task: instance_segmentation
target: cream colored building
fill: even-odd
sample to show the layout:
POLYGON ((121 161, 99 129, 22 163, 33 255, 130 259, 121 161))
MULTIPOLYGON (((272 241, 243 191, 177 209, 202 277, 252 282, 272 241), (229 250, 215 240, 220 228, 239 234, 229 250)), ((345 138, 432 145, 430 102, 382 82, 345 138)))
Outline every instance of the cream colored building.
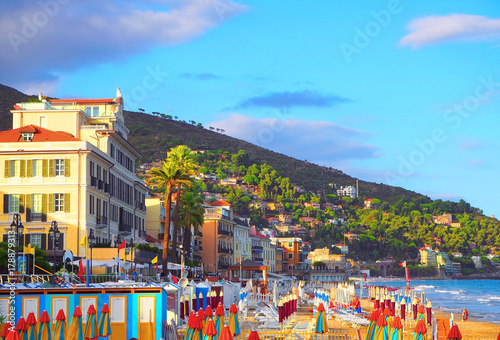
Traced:
POLYGON ((431 265, 436 266, 437 264, 436 252, 425 247, 421 247, 423 248, 420 248, 421 264, 424 266, 431 265))
POLYGON ((52 249, 51 237, 48 233, 52 221, 57 221, 61 233, 58 250, 72 250, 75 256, 83 256, 84 250, 79 244, 82 237, 92 229, 96 238, 96 243, 108 243, 126 238, 128 243, 145 237, 145 219, 146 213, 145 196, 147 189, 143 182, 134 174, 136 160, 140 157, 139 152, 127 141, 129 131, 125 125, 123 114, 123 100, 118 88, 116 98, 106 99, 74 99, 19 103, 11 111, 13 118, 13 130, 0 132, 0 205, 3 209, 0 219, 0 233, 4 234, 15 213, 20 213, 24 227, 25 241, 48 251, 52 249))
POLYGON ((249 233, 251 228, 247 225, 246 221, 235 217, 234 234, 234 254, 233 263, 236 264, 247 259, 251 259, 251 249, 252 245, 249 233))

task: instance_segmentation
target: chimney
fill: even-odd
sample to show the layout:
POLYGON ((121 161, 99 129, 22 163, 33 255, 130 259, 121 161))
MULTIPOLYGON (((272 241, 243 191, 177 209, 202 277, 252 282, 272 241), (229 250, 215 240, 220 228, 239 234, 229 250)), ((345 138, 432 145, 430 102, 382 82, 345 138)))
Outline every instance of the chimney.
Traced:
POLYGON ((42 100, 42 94, 40 91, 38 94, 38 98, 41 102, 42 100))
POLYGON ((119 87, 118 86, 116 93, 116 98, 121 98, 122 96, 121 92, 119 87))

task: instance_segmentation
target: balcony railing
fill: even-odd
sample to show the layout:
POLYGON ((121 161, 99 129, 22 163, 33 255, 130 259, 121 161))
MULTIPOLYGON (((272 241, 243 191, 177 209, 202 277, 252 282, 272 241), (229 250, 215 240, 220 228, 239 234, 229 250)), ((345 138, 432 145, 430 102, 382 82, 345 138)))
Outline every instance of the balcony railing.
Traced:
POLYGON ((233 236, 233 232, 228 230, 224 230, 223 228, 219 226, 218 229, 218 234, 221 235, 228 236, 232 237, 233 236))
POLYGON ((263 250, 263 246, 253 245, 252 246, 252 250, 263 250))
POLYGON ((196 252, 202 252, 203 248, 202 246, 194 246, 193 251, 196 252))
POLYGON ((96 223, 99 225, 108 225, 108 220, 107 216, 97 216, 96 223))
POLYGON ((218 265, 218 269, 228 269, 229 265, 230 264, 219 263, 218 265))
POLYGON ((121 232, 126 232, 130 233, 132 231, 132 227, 133 226, 129 225, 122 223, 121 225, 120 223, 119 230, 121 232))
POLYGON ((196 235, 198 237, 203 237, 203 233, 200 231, 198 231, 196 235))
POLYGON ((221 253, 229 254, 233 254, 233 249, 229 248, 221 247, 219 245, 218 250, 218 252, 221 253))
POLYGON ((97 188, 101 190, 104 189, 104 182, 102 180, 98 180, 97 184, 97 188))
POLYGON ((264 259, 261 257, 254 257, 253 261, 259 262, 263 262, 264 259))
POLYGON ((97 185, 97 177, 93 176, 91 176, 91 179, 90 184, 92 187, 96 187, 97 185))
POLYGON ((31 212, 31 221, 42 221, 42 213, 40 212, 31 212))

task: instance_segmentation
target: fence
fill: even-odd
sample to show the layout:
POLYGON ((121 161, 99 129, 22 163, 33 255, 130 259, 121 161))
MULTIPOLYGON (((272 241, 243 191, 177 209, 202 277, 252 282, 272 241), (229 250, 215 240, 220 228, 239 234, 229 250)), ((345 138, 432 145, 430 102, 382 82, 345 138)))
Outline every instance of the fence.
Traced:
MULTIPOLYGON (((259 336, 260 340, 331 340, 357 340, 358 336, 351 331, 349 334, 344 330, 336 330, 330 329, 326 334, 320 334, 305 330, 289 330, 273 329, 259 330, 258 328, 257 332, 259 336)), ((251 331, 246 329, 241 331, 241 334, 233 339, 240 340, 247 340, 251 331)), ((179 340, 186 340, 186 330, 179 330, 179 340)))

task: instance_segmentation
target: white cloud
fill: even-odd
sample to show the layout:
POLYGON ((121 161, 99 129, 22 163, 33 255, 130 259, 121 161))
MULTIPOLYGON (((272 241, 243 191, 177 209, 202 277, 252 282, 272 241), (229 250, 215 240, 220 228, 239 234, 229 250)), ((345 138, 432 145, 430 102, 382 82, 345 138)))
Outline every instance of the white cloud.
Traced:
POLYGON ((209 124, 211 126, 224 129, 225 133, 261 146, 290 156, 320 164, 339 162, 355 159, 365 159, 377 157, 377 147, 366 142, 370 134, 364 131, 352 129, 328 121, 311 121, 287 118, 280 115, 272 118, 256 118, 237 113, 233 113, 226 118, 209 124))
POLYGON ((479 15, 457 14, 453 14, 445 16, 432 16, 415 19, 409 23, 408 28, 411 32, 399 41, 399 46, 409 46, 413 48, 419 48, 426 45, 434 44, 451 41, 496 41, 500 40, 500 19, 494 19, 479 15))

